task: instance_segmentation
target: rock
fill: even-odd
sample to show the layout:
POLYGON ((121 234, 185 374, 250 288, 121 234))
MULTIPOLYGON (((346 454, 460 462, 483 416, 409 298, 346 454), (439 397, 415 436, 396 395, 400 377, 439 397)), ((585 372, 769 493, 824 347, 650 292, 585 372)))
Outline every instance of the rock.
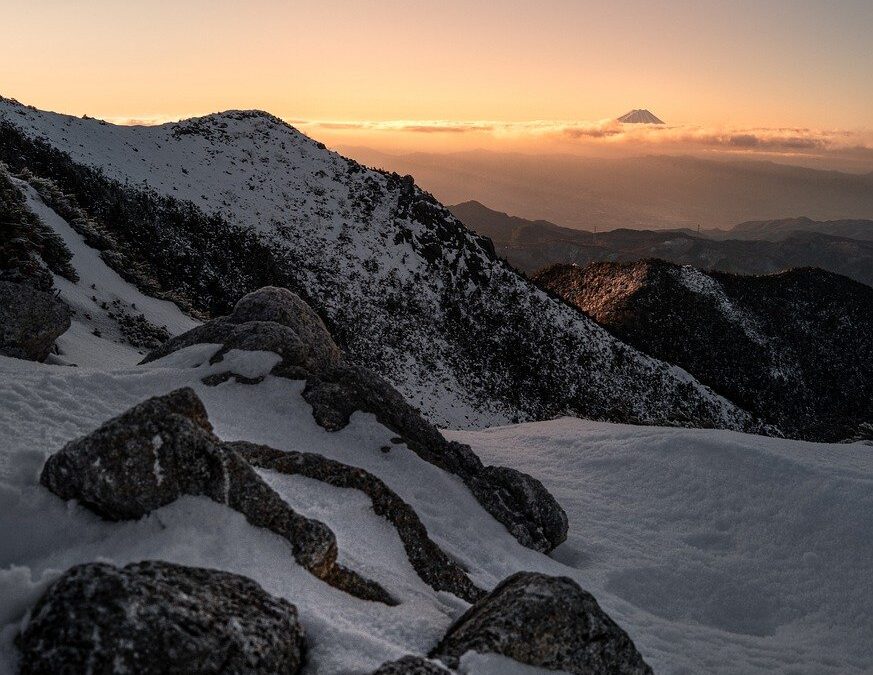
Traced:
POLYGON ((430 656, 439 658, 452 668, 457 668, 461 656, 468 651, 500 654, 529 665, 577 674, 612 673, 619 675, 643 675, 652 673, 628 635, 604 613, 592 595, 584 591, 572 579, 529 572, 519 572, 504 580, 487 596, 474 605, 452 625, 430 656))
POLYGON ((49 293, 41 291, 27 284, 0 281, 0 355, 42 362, 49 354, 56 339, 71 326, 70 311, 66 305, 49 293))
MULTIPOLYGON (((344 428, 355 411, 374 413, 379 422, 397 434, 408 447, 426 461, 460 477, 487 511, 506 527, 524 545, 543 552, 550 551, 567 538, 567 515, 539 481, 513 470, 485 467, 468 446, 448 441, 384 379, 368 369, 349 362, 337 347, 321 320, 306 304, 288 290, 268 287, 249 294, 239 301, 230 316, 210 321, 170 340, 145 358, 143 362, 153 361, 181 348, 200 343, 219 343, 223 346, 210 361, 217 364, 230 349, 273 351, 282 359, 271 371, 272 375, 307 381, 303 396, 313 409, 313 416, 320 425, 331 432, 344 428)), ((234 373, 214 373, 203 381, 212 386, 233 377, 239 382, 253 382, 234 373)))
POLYGON ((451 671, 438 664, 418 656, 407 655, 395 661, 387 662, 374 671, 372 675, 450 675, 451 671))
POLYGON ((17 641, 22 652, 21 675, 65 673, 222 673, 299 673, 305 652, 305 639, 294 605, 270 595, 249 578, 216 570, 188 567, 157 561, 147 561, 120 568, 98 562, 73 567, 51 586, 34 607, 30 620, 17 641))
POLYGON ((190 345, 201 343, 220 343, 225 346, 213 360, 220 360, 222 354, 231 349, 239 349, 272 351, 283 357, 283 365, 286 370, 299 369, 316 372, 341 359, 341 353, 318 315, 296 295, 287 289, 272 287, 264 287, 241 298, 230 315, 210 321, 168 341, 148 354, 142 362, 147 363, 190 345))
POLYGON ((481 503, 486 504, 486 509, 506 526, 519 542, 528 547, 547 553, 566 539, 569 527, 567 515, 556 500, 540 481, 524 473, 508 467, 486 466, 470 488, 481 503))
POLYGON ((405 444, 424 460, 460 477, 485 509, 508 529, 521 544, 539 551, 548 552, 564 541, 568 531, 567 515, 554 498, 538 480, 512 469, 484 465, 468 446, 447 440, 386 381, 371 371, 355 365, 342 362, 308 379, 303 396, 312 405, 314 418, 323 427, 333 432, 347 425, 352 413, 358 410, 374 414, 380 423, 397 433, 405 444))
POLYGON ((204 407, 191 388, 184 388, 145 401, 106 423, 87 436, 69 443, 61 450, 48 458, 41 475, 41 483, 63 499, 74 499, 108 520, 138 519, 184 495, 205 496, 241 512, 252 525, 269 529, 290 542, 297 562, 318 577, 358 597, 394 604, 393 599, 378 585, 336 564, 337 548, 334 534, 325 524, 299 515, 271 488, 263 481, 246 461, 214 435, 204 407))
POLYGON ((437 591, 447 591, 469 602, 474 602, 483 596, 484 592, 473 583, 459 565, 441 550, 429 537, 425 527, 413 509, 377 477, 362 469, 331 460, 318 454, 279 450, 243 441, 225 444, 253 465, 290 475, 301 475, 325 482, 336 487, 357 489, 368 495, 372 501, 374 512, 394 525, 403 544, 411 564, 420 578, 437 591))

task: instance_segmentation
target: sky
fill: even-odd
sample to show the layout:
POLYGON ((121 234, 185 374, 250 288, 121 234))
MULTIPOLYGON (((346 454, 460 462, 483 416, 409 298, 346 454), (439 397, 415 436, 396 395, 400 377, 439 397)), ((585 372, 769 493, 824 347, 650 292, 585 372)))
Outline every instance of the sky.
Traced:
POLYGON ((869 0, 812 0, 628 2, 481 0, 228 1, 0 0, 0 93, 41 108, 123 122, 157 122, 233 108, 263 108, 332 144, 368 145, 383 150, 453 151, 474 148, 597 153, 654 148, 795 154, 853 152, 873 146, 873 48, 873 2, 869 0), (666 128, 625 133, 610 121, 632 108, 647 108, 668 123, 666 128))

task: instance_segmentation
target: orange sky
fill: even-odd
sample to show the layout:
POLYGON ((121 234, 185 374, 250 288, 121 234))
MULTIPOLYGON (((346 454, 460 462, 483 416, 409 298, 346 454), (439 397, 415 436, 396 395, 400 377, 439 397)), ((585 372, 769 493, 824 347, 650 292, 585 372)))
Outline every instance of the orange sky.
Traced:
POLYGON ((806 0, 768 0, 764 2, 594 2, 554 0, 544 2, 427 0, 373 0, 302 2, 271 0, 226 1, 0 0, 4 26, 0 43, 0 93, 42 108, 119 120, 173 119, 230 108, 261 108, 298 123, 311 134, 333 143, 366 144, 387 149, 451 150, 472 147, 543 150, 620 146, 626 137, 578 135, 572 130, 597 128, 633 107, 646 107, 678 129, 691 129, 698 137, 730 139, 754 128, 785 139, 785 128, 846 146, 866 145, 873 122, 873 48, 873 1, 851 0, 829 3, 806 0), (328 128, 324 122, 357 122, 349 129, 328 128))

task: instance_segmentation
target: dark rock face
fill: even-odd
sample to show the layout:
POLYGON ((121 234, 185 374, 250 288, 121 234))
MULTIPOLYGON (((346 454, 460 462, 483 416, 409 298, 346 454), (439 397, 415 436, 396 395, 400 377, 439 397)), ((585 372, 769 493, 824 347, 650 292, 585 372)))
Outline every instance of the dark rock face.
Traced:
POLYGON ((451 671, 429 660, 416 656, 409 655, 395 661, 387 662, 374 671, 371 675, 449 675, 451 671))
POLYGON ((296 514, 257 474, 248 463, 214 436, 203 405, 191 389, 183 388, 162 396, 151 398, 108 422, 87 436, 71 442, 48 459, 41 475, 41 483, 63 499, 75 499, 104 518, 111 520, 137 519, 185 495, 206 496, 243 514, 251 524, 271 530, 291 543, 296 561, 318 577, 358 597, 394 604, 390 596, 376 583, 362 578, 336 563, 337 551, 335 536, 325 524, 296 514))
POLYGON ((337 487, 358 489, 368 495, 372 502, 375 513, 385 518, 395 526, 412 565, 420 577, 434 589, 448 591, 469 602, 474 602, 484 595, 484 591, 475 586, 463 570, 430 539, 426 529, 413 509, 379 479, 365 470, 337 462, 316 454, 296 452, 285 452, 261 445, 241 441, 225 444, 253 465, 290 475, 301 475, 322 481, 337 487))
POLYGON ((751 411, 789 436, 808 440, 837 441, 864 437, 864 425, 873 423, 873 288, 835 274, 816 269, 797 269, 765 276, 745 276, 703 271, 650 259, 630 264, 601 263, 582 268, 563 266, 551 268, 538 275, 536 281, 592 317, 622 339, 656 357, 677 364, 727 398, 751 411))
MULTIPOLYGON (((306 380, 303 396, 312 406, 315 420, 330 432, 345 427, 353 413, 358 410, 374 414, 381 423, 398 434, 409 447, 424 460, 460 477, 484 507, 524 545, 542 551, 549 551, 566 539, 567 529, 566 513, 538 480, 516 471, 485 466, 468 446, 448 441, 384 379, 367 369, 349 362, 341 353, 317 315, 293 293, 284 289, 266 288, 247 295, 239 302, 230 316, 213 320, 172 339, 143 359, 148 362, 190 345, 201 343, 221 343, 222 347, 211 360, 218 363, 229 349, 264 350, 278 353, 283 359, 272 370, 273 375, 306 380)), ((208 384, 216 384, 229 376, 219 374, 210 378, 208 384)))
POLYGON ((0 354, 17 358, 39 361, 43 361, 48 355, 56 339, 70 327, 70 312, 66 305, 51 294, 39 290, 27 284, 0 281, 0 354))
POLYGON ((602 611, 595 599, 569 578, 549 576, 531 572, 519 572, 506 579, 486 597, 478 602, 455 622, 431 654, 454 668, 458 666, 459 658, 468 651, 500 654, 526 664, 583 675, 594 673, 612 673, 626 675, 644 675, 652 672, 626 633, 602 611))
POLYGON ((295 607, 285 600, 268 595, 254 580, 217 570, 188 567, 157 561, 147 561, 120 568, 98 562, 73 567, 51 586, 33 609, 31 619, 18 640, 22 652, 21 675, 128 672, 135 673, 265 674, 299 672, 304 658, 305 640, 295 607))

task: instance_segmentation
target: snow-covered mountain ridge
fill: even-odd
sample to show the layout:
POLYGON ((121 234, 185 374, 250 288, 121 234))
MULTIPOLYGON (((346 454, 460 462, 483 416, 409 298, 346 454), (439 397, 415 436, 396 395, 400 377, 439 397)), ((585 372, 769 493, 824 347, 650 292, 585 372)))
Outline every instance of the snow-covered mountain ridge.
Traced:
POLYGON ((593 263, 585 267, 555 265, 534 276, 536 282, 586 313, 621 339, 654 356, 679 365, 733 401, 737 401, 791 437, 825 441, 850 440, 873 437, 873 288, 842 276, 814 268, 800 268, 769 275, 747 276, 695 269, 659 260, 643 260, 632 263, 593 263))
POLYGON ((487 241, 467 231, 444 207, 414 185, 413 179, 365 168, 330 151, 267 113, 234 111, 156 127, 125 127, 38 111, 4 98, 0 103, 1 158, 12 171, 52 182, 88 218, 93 238, 101 240, 103 259, 151 294, 173 299, 204 316, 223 314, 246 292, 268 284, 287 286, 308 300, 327 321, 339 344, 357 359, 374 367, 435 422, 448 426, 479 426, 508 420, 542 418, 564 413, 642 423, 697 425, 742 429, 756 428, 751 416, 682 373, 619 342, 588 319, 541 292, 496 258, 487 241))

